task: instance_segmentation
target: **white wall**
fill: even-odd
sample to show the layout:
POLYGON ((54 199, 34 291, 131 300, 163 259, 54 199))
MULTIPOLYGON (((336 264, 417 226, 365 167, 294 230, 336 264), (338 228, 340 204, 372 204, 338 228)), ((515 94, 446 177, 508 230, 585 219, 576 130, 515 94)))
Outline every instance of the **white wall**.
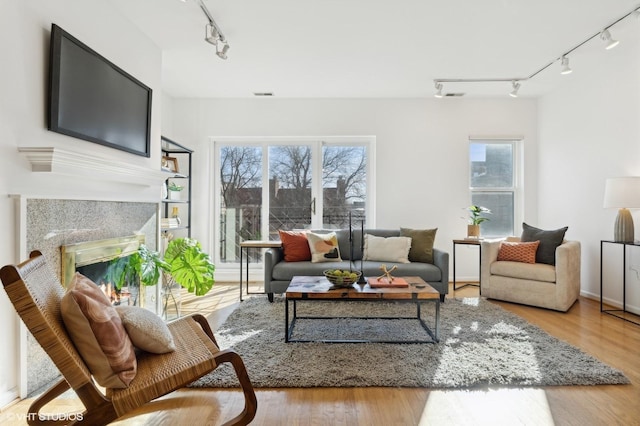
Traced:
MULTIPOLYGON (((55 147, 106 158, 124 164, 129 163, 157 170, 160 162, 159 140, 160 136, 161 82, 161 51, 117 12, 108 2, 75 0, 34 0, 4 1, 0 2, 0 36, 2 43, 0 74, 0 220, 3 231, 0 247, 0 266, 20 260, 16 248, 13 203, 7 194, 19 194, 60 198, 120 200, 125 201, 146 201, 159 199, 159 187, 147 187, 108 182, 49 173, 31 173, 28 161, 18 154, 17 148, 26 146, 55 147), (73 138, 46 131, 46 102, 50 29, 53 22, 57 24, 149 86, 154 90, 152 121, 152 157, 148 159, 73 138)), ((3 289, 0 293, 0 408, 14 397, 18 380, 17 369, 17 320, 3 289)))
MULTIPOLYGON (((640 32, 636 26, 632 26, 624 32, 617 31, 617 37, 622 43, 614 50, 594 52, 598 57, 597 66, 579 68, 572 65, 575 71, 565 79, 561 88, 542 98, 539 103, 540 126, 539 131, 539 212, 540 224, 552 228, 568 225, 570 234, 582 242, 582 294, 598 298, 600 294, 600 240, 611 240, 617 211, 603 208, 605 178, 621 176, 640 176, 640 32)), ((621 247, 609 247, 605 257, 605 298, 618 302, 622 301, 621 284, 622 258, 621 247), (612 291, 618 285, 618 292, 612 291)), ((635 271, 640 271, 640 251, 633 249, 628 259, 627 302, 640 311, 640 277, 635 271)), ((633 215, 635 220, 636 240, 640 237, 640 216, 636 210, 633 215)))
MULTIPOLYGON (((378 227, 438 227, 436 246, 451 252, 453 239, 466 236, 465 207, 470 204, 468 185, 468 139, 470 135, 500 136, 509 135, 523 135, 526 155, 525 175, 527 219, 535 224, 537 207, 536 193, 537 141, 537 106, 534 100, 508 98, 495 100, 451 99, 371 99, 349 100, 312 99, 302 100, 286 99, 210 100, 178 99, 173 102, 173 139, 195 150, 193 175, 196 186, 194 197, 194 235, 213 251, 209 236, 212 232, 211 214, 206 214, 212 185, 209 181, 210 138, 214 136, 337 136, 374 135, 376 139, 376 215, 378 227)), ((463 247, 458 250, 458 277, 477 277, 477 252, 473 248, 463 247)), ((217 278, 222 280, 223 265, 217 265, 217 278)), ((235 271, 230 278, 237 279, 235 271)))

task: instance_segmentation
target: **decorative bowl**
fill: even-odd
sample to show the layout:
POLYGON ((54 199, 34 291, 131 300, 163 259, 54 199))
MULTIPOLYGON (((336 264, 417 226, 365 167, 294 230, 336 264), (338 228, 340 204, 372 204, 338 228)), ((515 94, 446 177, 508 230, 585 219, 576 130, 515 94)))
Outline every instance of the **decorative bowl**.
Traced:
POLYGON ((325 276, 334 287, 350 287, 353 283, 357 282, 361 275, 360 271, 352 271, 344 270, 335 269, 331 270, 326 270, 322 272, 325 276))

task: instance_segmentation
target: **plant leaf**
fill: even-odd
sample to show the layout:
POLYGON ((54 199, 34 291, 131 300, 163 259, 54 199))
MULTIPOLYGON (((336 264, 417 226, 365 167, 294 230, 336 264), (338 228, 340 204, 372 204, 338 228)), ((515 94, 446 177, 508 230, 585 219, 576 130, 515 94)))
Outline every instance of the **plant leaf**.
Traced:
POLYGON ((194 293, 199 296, 206 294, 212 287, 214 283, 214 275, 215 267, 209 256, 201 250, 201 246, 199 242, 193 239, 187 238, 173 239, 169 244, 165 253, 165 261, 171 266, 170 273, 176 281, 189 292, 194 293))

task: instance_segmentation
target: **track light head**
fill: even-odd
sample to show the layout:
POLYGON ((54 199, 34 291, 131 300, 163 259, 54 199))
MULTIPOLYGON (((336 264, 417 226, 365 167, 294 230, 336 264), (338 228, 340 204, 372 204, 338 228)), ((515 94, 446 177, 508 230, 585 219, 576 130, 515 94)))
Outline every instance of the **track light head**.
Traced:
POLYGON ((564 75, 572 73, 572 70, 569 66, 569 58, 563 56, 561 62, 561 71, 560 73, 564 75))
POLYGON ((617 40, 612 39, 610 32, 609 32, 607 28, 600 33, 600 37, 606 44, 605 49, 609 50, 615 47, 619 44, 619 41, 617 40))
POLYGON ((217 56, 224 60, 228 59, 227 58, 227 52, 229 49, 229 45, 225 42, 221 42, 216 45, 216 52, 217 56))
POLYGON ((514 80, 513 82, 512 80, 512 89, 513 89, 509 94, 511 97, 516 98, 518 97, 518 90, 520 89, 521 85, 521 84, 514 80))
POLYGON ((220 39, 220 35, 217 29, 213 25, 209 24, 207 24, 205 28, 205 41, 215 46, 217 46, 218 42, 220 39))
POLYGON ((442 87, 443 87, 442 83, 436 82, 435 84, 436 92, 434 95, 434 97, 438 98, 442 98, 443 96, 442 91, 442 87))

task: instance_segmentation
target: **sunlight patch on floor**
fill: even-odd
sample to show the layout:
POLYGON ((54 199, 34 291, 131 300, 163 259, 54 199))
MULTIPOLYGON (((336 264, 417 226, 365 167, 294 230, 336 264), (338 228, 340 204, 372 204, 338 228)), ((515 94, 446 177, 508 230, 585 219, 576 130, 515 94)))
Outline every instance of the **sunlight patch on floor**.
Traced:
POLYGON ((502 425, 520 425, 551 426, 554 422, 545 393, 543 389, 487 389, 479 390, 431 391, 419 424, 420 426, 435 425, 472 425, 476 426, 485 425, 495 426, 502 425))
POLYGON ((478 306, 479 304, 480 299, 477 297, 466 297, 461 299, 461 303, 464 305, 474 306, 478 306))
POLYGON ((526 340, 518 340, 507 342, 500 338, 488 338, 481 341, 460 343, 457 339, 447 339, 440 356, 438 366, 434 374, 433 380, 438 386, 454 387, 474 385, 475 381, 470 377, 476 377, 482 383, 489 383, 496 385, 515 383, 526 385, 535 385, 542 382, 542 373, 532 344, 526 340), (486 361, 491 359, 491 364, 496 364, 492 369, 486 361), (505 348, 505 344, 509 344, 509 348, 505 348))
POLYGON ((240 334, 233 335, 233 338, 230 338, 230 335, 225 332, 229 330, 219 329, 217 332, 219 335, 220 342, 224 340, 224 347, 230 347, 250 338, 262 332, 264 330, 253 330, 240 334))

